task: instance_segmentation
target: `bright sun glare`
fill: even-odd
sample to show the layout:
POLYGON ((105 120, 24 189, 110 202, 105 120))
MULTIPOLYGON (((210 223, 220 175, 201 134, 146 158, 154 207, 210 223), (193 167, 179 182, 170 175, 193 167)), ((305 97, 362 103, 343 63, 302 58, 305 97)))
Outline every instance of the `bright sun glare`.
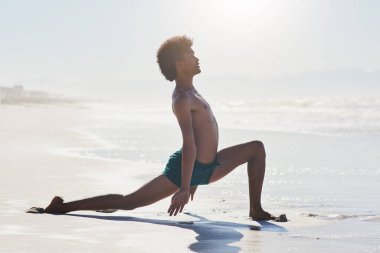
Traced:
POLYGON ((243 19, 241 20, 249 19, 255 16, 262 15, 263 10, 270 5, 273 0, 261 1, 257 0, 240 0, 236 1, 226 0, 211 0, 209 1, 203 1, 201 4, 203 9, 210 11, 211 17, 212 18, 222 19, 226 21, 230 19, 243 19))

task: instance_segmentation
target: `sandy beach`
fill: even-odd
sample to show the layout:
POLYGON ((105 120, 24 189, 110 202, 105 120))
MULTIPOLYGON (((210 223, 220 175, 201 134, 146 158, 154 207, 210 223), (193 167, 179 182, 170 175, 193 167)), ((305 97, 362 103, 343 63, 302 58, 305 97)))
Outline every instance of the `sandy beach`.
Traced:
MULTIPOLYGON (((380 253, 380 35, 380 1, 283 1, 222 0, 208 1, 114 1, 35 1, 0 1, 0 168, 0 253, 30 253, 113 252, 149 253, 154 252, 247 253, 380 253), (219 181, 198 187, 194 197, 177 216, 171 217, 166 211, 187 200, 186 192, 177 193, 171 207, 171 196, 152 205, 128 211, 119 210, 114 212, 77 211, 62 215, 29 212, 33 207, 46 208, 56 195, 68 202, 109 194, 128 195, 162 173, 171 155, 183 148, 186 157, 195 150, 198 161, 210 162, 216 151, 257 140, 265 145, 265 178, 261 189, 264 166, 263 145, 244 145, 218 156, 228 170, 229 161, 249 160, 253 179, 249 185, 246 164, 239 166, 219 181), (249 218, 249 205, 259 208, 259 190, 262 208, 275 216, 286 215, 288 222, 256 222, 249 218)), ((161 196, 159 191, 150 197, 161 196)))
MULTIPOLYGON (((265 141, 268 152, 268 170, 263 193, 264 207, 276 214, 286 213, 290 221, 286 223, 264 222, 255 222, 248 219, 247 200, 247 187, 245 168, 239 168, 228 177, 212 185, 199 187, 193 202, 187 205, 183 214, 171 218, 166 212, 171 199, 164 200, 151 206, 128 212, 124 211, 108 214, 93 212, 76 212, 66 215, 30 214, 24 213, 31 206, 44 207, 55 194, 59 195, 68 201, 80 198, 110 193, 127 193, 137 188, 161 172, 170 151, 178 147, 174 126, 127 124, 129 128, 123 140, 125 146, 132 147, 141 155, 121 157, 116 151, 121 150, 122 144, 112 141, 118 134, 114 131, 102 131, 98 129, 112 129, 116 124, 109 120, 105 121, 106 115, 89 107, 78 104, 0 104, 0 157, 1 163, 0 194, 0 252, 223 252, 380 252, 379 205, 374 203, 377 193, 368 193, 379 174, 377 161, 370 159, 366 162, 378 170, 371 171, 367 189, 357 189, 365 197, 358 199, 354 193, 349 201, 357 201, 346 206, 338 206, 347 203, 341 200, 337 206, 326 196, 336 193, 336 199, 346 198, 343 187, 358 187, 346 176, 336 189, 331 190, 331 181, 326 180, 320 184, 314 182, 322 176, 329 174, 328 170, 317 173, 305 165, 314 162, 314 167, 322 167, 331 160, 330 149, 321 152, 323 145, 338 145, 343 149, 333 156, 342 161, 345 156, 367 151, 369 157, 373 155, 370 145, 376 145, 373 139, 362 144, 356 139, 319 136, 228 130, 222 130, 221 146, 237 143, 253 135, 265 141), (174 133, 168 140, 165 147, 152 136, 152 132, 163 134, 174 133), (137 136, 144 136, 144 142, 153 143, 141 153, 136 141, 137 136), (355 151, 343 147, 355 141, 359 144, 355 151), (285 175, 298 168, 305 168, 301 174, 285 175), (315 151, 326 157, 326 161, 313 157, 315 151), (313 180, 305 180, 304 174, 310 174, 313 180), (303 159, 294 159, 294 155, 303 155, 303 159), (303 143, 304 148, 297 148, 296 143, 303 143), (289 170, 281 173, 281 168, 289 170)), ((334 172, 327 176, 334 180, 334 172)), ((354 161, 350 168, 357 168, 354 161)))

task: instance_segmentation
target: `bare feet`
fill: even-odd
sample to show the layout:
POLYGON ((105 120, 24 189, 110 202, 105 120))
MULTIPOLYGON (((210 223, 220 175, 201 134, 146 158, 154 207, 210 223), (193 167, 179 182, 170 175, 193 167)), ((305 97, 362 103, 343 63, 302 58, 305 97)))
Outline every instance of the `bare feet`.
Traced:
POLYGON ((261 208, 257 209, 251 209, 250 213, 249 217, 250 216, 252 220, 259 221, 273 220, 277 222, 285 222, 289 221, 286 216, 285 214, 281 214, 281 215, 277 217, 265 211, 261 208))
POLYGON ((271 214, 267 212, 262 209, 256 210, 252 209, 249 215, 252 219, 253 220, 257 221, 274 220, 277 218, 271 214))
POLYGON ((63 211, 63 202, 64 202, 62 198, 57 196, 55 197, 54 197, 48 207, 45 208, 45 213, 58 214, 62 214, 67 213, 63 211))

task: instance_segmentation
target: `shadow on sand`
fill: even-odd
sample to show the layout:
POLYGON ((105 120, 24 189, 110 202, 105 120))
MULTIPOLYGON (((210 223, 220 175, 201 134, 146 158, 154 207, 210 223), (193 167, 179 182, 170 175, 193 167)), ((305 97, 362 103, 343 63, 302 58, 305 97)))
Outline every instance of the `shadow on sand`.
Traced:
POLYGON ((209 220, 201 216, 190 213, 184 213, 190 216, 198 219, 197 221, 181 222, 170 220, 152 219, 124 216, 112 216, 94 215, 72 214, 65 214, 70 216, 105 220, 120 221, 139 222, 178 227, 186 229, 190 229, 197 233, 196 242, 189 245, 189 249, 194 252, 239 252, 242 248, 235 246, 230 246, 229 244, 237 242, 241 240, 244 235, 236 229, 243 229, 259 231, 280 232, 287 232, 287 229, 278 225, 266 221, 258 222, 260 226, 237 223, 232 222, 214 221, 209 220))

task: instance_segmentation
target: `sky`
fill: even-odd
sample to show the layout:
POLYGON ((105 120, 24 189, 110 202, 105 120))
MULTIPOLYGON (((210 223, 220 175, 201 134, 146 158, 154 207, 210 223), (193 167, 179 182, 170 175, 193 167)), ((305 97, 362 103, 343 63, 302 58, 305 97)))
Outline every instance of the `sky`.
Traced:
POLYGON ((10 86, 21 83, 24 87, 76 93, 90 91, 109 92, 145 90, 150 86, 154 91, 156 83, 165 90, 173 87, 160 74, 156 61, 156 51, 164 40, 175 35, 186 35, 195 39, 193 48, 200 61, 202 72, 194 81, 209 87, 224 87, 229 90, 245 85, 254 93, 282 94, 289 89, 307 91, 309 86, 312 93, 317 90, 327 91, 332 87, 339 92, 342 87, 355 93, 380 91, 380 14, 380 1, 374 0, 330 0, 237 0, 233 1, 219 0, 165 0, 155 1, 109 0, 105 1, 83 0, 52 1, 47 0, 1 0, 0 5, 0 86, 10 86))

